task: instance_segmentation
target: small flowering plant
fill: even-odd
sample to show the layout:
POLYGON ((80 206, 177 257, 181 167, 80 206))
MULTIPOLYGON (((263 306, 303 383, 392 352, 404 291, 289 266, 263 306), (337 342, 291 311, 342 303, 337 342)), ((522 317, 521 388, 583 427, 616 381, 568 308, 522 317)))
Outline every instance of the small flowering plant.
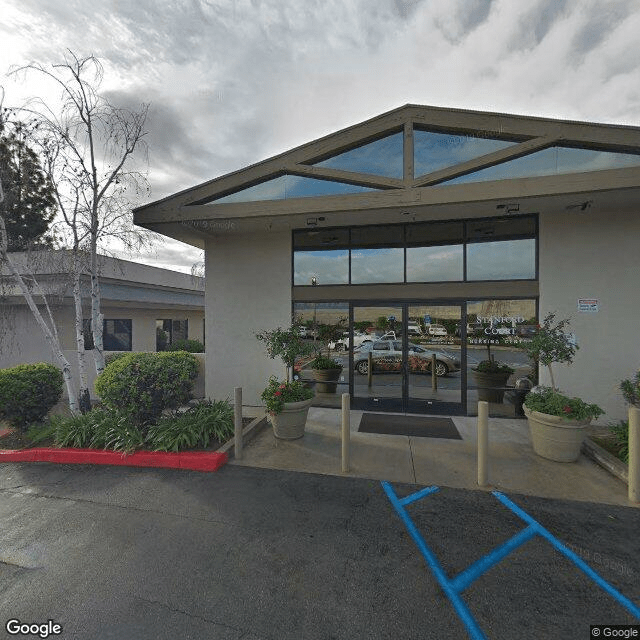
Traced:
POLYGON ((275 376, 270 376, 268 384, 261 396, 266 406, 267 412, 271 415, 275 415, 282 412, 285 403, 302 401, 310 399, 314 396, 314 392, 310 389, 306 388, 304 382, 298 380, 283 382, 278 380, 275 376))
POLYGON ((595 419, 605 412, 596 404, 587 404, 582 399, 568 397, 553 389, 548 387, 536 387, 527 395, 524 404, 530 411, 534 411, 570 420, 582 421, 595 419))

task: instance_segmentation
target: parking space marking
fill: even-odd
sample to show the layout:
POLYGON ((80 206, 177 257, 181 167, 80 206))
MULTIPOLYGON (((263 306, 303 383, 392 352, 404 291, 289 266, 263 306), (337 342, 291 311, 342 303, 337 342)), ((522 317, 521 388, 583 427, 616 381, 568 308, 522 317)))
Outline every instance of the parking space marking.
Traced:
POLYGON ((472 640, 487 640, 485 635, 460 595, 467 588, 478 578, 518 548, 536 536, 540 536, 547 540, 554 548, 570 560, 590 578, 636 618, 640 621, 640 608, 607 582, 588 565, 545 528, 501 492, 493 491, 492 494, 505 506, 527 524, 524 529, 465 569, 452 579, 447 576, 435 554, 427 544, 406 510, 406 506, 438 491, 439 487, 435 486, 424 488, 403 498, 399 498, 389 482, 382 481, 381 484, 389 500, 411 536, 425 560, 465 626, 472 640))

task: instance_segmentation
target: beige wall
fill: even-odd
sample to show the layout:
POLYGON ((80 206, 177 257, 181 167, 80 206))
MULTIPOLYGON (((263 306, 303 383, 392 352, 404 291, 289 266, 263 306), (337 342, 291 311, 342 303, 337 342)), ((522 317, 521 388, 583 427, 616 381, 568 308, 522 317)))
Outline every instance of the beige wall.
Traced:
POLYGON ((259 234, 235 235, 208 241, 206 247, 206 337, 207 341, 206 394, 213 399, 233 398, 234 386, 243 387, 243 403, 250 405, 262 405, 260 395, 270 375, 284 376, 284 368, 280 360, 267 359, 262 343, 256 341, 255 334, 261 331, 289 325, 291 317, 291 232, 264 232, 259 234))
MULTIPOLYGON (((640 297, 638 284, 640 277, 640 215, 636 212, 615 212, 607 213, 589 211, 548 215, 540 214, 540 318, 555 310, 560 318, 569 317, 580 348, 572 366, 554 366, 556 383, 562 391, 600 405, 608 413, 597 421, 603 424, 625 417, 627 410, 618 389, 620 380, 629 377, 640 368, 640 297), (579 298, 598 298, 599 309, 597 313, 577 312, 579 298)), ((549 383, 545 367, 541 374, 541 383, 549 383)))

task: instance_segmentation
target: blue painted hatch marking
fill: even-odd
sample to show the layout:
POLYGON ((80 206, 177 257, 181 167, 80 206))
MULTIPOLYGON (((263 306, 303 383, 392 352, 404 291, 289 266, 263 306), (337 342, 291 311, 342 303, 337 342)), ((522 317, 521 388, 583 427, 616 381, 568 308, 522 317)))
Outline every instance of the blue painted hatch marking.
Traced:
POLYGON ((456 612, 465 626, 470 637, 474 640, 486 640, 486 636, 462 599, 460 594, 478 578, 525 543, 538 535, 544 538, 558 551, 564 555, 636 618, 640 621, 640 608, 609 584, 587 564, 533 518, 502 493, 497 491, 491 492, 497 499, 525 522, 528 526, 462 571, 452 579, 449 579, 433 551, 429 547, 404 507, 438 491, 439 487, 433 486, 422 489, 403 498, 399 498, 389 482, 382 480, 381 485, 391 503, 444 592, 450 600, 456 612))

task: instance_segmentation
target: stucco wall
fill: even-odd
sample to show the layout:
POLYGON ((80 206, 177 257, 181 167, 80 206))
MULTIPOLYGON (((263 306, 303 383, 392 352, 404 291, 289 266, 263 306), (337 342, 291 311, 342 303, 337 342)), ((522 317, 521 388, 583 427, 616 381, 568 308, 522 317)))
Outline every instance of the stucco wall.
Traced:
POLYGON ((289 326, 291 313, 291 232, 264 232, 259 234, 243 235, 232 235, 209 241, 206 246, 206 336, 207 342, 206 393, 211 399, 232 398, 234 386, 243 387, 243 403, 251 405, 262 405, 260 395, 270 375, 285 376, 281 361, 268 359, 262 344, 256 340, 255 333, 281 326, 289 326))
MULTIPOLYGON (((556 383, 562 391, 600 405, 608 413, 597 422, 604 424, 626 417, 627 409, 617 387, 621 379, 630 377, 640 366, 640 340, 639 336, 640 300, 638 281, 640 274, 640 215, 636 212, 613 212, 607 213, 588 211, 540 215, 540 319, 553 310, 562 318, 569 317, 579 346, 573 365, 553 367, 556 383), (580 298, 594 298, 598 300, 598 313, 578 312, 577 305, 580 298)), ((545 367, 541 372, 541 382, 548 385, 549 381, 545 367)))

